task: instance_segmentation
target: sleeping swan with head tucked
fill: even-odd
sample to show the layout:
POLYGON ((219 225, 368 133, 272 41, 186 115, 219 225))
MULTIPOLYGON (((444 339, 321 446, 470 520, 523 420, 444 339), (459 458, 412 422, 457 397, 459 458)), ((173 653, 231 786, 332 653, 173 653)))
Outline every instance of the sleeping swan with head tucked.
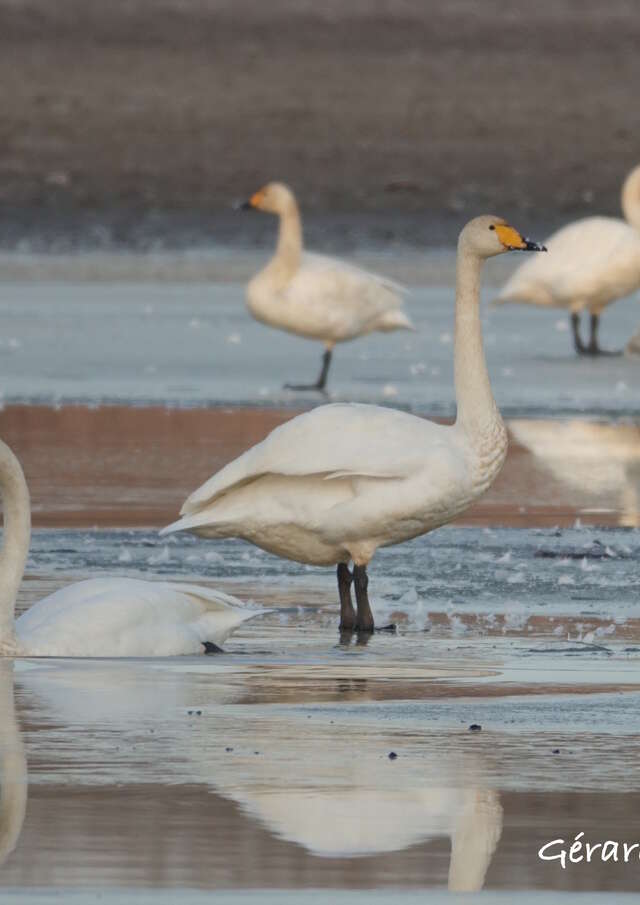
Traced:
POLYGON ((20 657, 120 657, 167 656, 204 653, 220 645, 239 624, 264 611, 245 609, 235 598, 220 592, 198 586, 146 581, 128 578, 100 578, 83 581, 61 589, 38 602, 16 620, 15 605, 29 551, 31 528, 29 491, 20 463, 9 447, 0 440, 0 483, 3 501, 3 542, 0 554, 0 656, 20 657))

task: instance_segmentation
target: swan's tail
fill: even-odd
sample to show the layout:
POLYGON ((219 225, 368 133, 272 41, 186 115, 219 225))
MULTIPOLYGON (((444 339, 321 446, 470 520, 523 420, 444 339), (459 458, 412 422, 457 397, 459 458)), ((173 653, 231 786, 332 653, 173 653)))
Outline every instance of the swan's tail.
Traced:
POLYGON ((550 293, 543 287, 539 285, 523 284, 512 286, 508 283, 502 290, 496 298, 491 301, 490 306, 492 308, 505 304, 531 304, 548 307, 553 306, 553 299, 550 293))
POLYGON ((382 332, 388 332, 399 329, 404 329, 415 332, 416 328, 410 319, 402 309, 395 309, 385 313, 378 323, 377 329, 382 332))
POLYGON ((158 535, 162 536, 183 531, 192 531, 203 526, 211 522, 211 513, 198 513, 184 516, 160 530, 158 535))

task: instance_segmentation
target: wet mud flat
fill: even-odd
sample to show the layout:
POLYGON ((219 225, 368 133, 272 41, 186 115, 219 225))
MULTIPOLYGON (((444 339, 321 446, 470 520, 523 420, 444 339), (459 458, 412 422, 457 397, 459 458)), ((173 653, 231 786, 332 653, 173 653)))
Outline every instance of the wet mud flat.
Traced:
MULTIPOLYGON (((184 499, 214 472, 298 412, 285 409, 252 407, 193 409, 118 406, 92 407, 7 406, 0 411, 0 435, 12 446, 22 462, 31 491, 34 523, 39 526, 160 526, 173 521, 184 499)), ((576 418, 562 422, 549 419, 515 419, 508 421, 510 448, 505 467, 490 491, 461 518, 460 524, 528 526, 573 526, 577 519, 586 524, 633 526, 640 524, 640 427, 635 423, 595 423, 576 418)))

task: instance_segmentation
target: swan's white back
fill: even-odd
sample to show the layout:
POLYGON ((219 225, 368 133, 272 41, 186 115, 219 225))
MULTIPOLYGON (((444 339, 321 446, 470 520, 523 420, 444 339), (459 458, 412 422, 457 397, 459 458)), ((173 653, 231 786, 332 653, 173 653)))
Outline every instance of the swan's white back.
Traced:
POLYGON ((602 217, 591 217, 568 225, 551 236, 546 242, 549 254, 527 259, 515 272, 500 292, 498 300, 529 302, 535 304, 576 309, 586 308, 597 314, 608 304, 640 287, 640 234, 622 220, 602 217))
POLYGON ((549 255, 524 262, 505 285, 498 298, 497 302, 522 302, 569 309, 575 315, 585 308, 593 315, 599 315, 606 306, 640 288, 640 166, 636 166, 628 175, 621 190, 621 206, 626 220, 598 216, 585 218, 570 224, 554 233, 546 242, 549 255))
POLYGON ((37 603, 16 620, 16 635, 25 655, 36 656, 114 657, 165 656, 204 653, 204 642, 220 645, 236 627, 259 612, 242 606, 236 599, 220 592, 192 585, 152 582, 129 578, 100 578, 79 582, 61 589, 37 603))

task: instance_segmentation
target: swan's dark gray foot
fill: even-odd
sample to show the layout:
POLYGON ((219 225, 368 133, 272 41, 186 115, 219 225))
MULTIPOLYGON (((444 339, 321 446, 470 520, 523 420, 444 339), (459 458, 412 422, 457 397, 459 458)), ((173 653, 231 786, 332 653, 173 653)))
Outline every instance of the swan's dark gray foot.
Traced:
POLYGON ((570 321, 572 329, 575 350, 578 355, 583 355, 588 354, 588 350, 582 341, 580 334, 580 316, 577 312, 570 315, 570 321))
POLYGON ((205 654, 224 653, 223 649, 214 643, 205 641, 206 642, 202 642, 204 649, 205 654))
POLYGON ((368 576, 366 570, 366 566, 359 566, 354 564, 353 571, 353 577, 356 595, 357 611, 355 630, 361 633, 372 633, 374 630, 374 621, 368 597, 368 576))
POLYGON ((354 630, 356 622, 356 616, 351 597, 351 585, 353 581, 353 576, 346 563, 340 563, 337 567, 337 576, 340 601, 340 632, 350 632, 354 630))
POLYGON ((321 371, 315 384, 285 384, 283 388, 298 391, 316 391, 326 393, 326 386, 327 378, 332 358, 332 349, 326 349, 323 355, 323 361, 321 371))
POLYGON ((622 351, 604 350, 599 346, 598 339, 599 315, 592 314, 590 324, 591 333, 590 334, 590 343, 585 353, 594 356, 598 355, 611 356, 617 356, 622 354, 622 351))

